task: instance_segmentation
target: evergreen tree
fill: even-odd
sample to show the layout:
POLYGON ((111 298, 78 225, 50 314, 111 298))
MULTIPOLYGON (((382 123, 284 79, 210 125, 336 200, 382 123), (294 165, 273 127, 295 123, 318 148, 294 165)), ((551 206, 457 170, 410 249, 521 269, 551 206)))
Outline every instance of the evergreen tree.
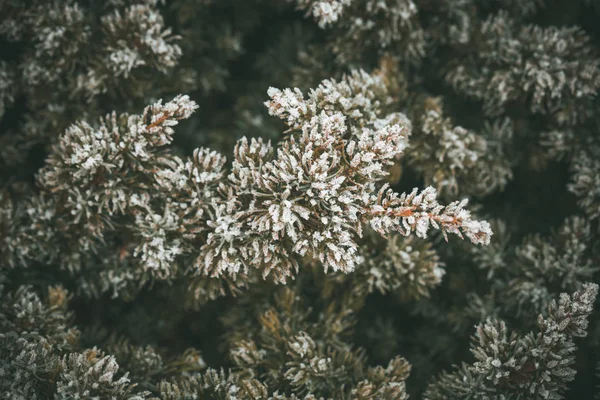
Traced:
POLYGON ((428 400, 547 400, 600 398, 600 308, 596 307, 600 261, 600 2, 593 0, 133 0, 0 0, 0 399, 118 399, 141 400, 243 399, 428 400))

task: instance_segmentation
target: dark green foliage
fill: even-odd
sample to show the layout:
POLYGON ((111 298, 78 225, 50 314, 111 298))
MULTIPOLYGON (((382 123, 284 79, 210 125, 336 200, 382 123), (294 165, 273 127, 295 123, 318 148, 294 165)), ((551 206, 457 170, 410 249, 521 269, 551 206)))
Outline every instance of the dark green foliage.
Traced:
POLYGON ((259 400, 407 400, 566 400, 600 398, 600 315, 596 303, 600 250, 600 2, 593 0, 134 0, 0 0, 0 399, 259 400))

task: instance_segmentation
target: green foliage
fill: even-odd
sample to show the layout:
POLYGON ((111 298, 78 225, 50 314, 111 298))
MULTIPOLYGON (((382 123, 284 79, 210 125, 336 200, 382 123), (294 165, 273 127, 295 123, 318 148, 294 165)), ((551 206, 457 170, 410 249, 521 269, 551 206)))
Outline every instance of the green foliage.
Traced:
POLYGON ((558 300, 550 303, 546 317, 539 315, 536 331, 520 337, 515 333, 508 331, 503 321, 489 321, 478 326, 476 335, 472 339, 472 352, 476 360, 472 365, 463 364, 456 372, 442 375, 439 380, 431 385, 425 395, 425 399, 483 399, 502 398, 525 399, 561 399, 567 383, 573 380, 576 372, 573 368, 575 347, 573 339, 587 336, 588 317, 592 312, 598 289, 597 284, 587 284, 571 296, 563 293, 558 300))
POLYGON ((135 0, 0 0, 0 399, 252 400, 587 399, 600 394, 600 315, 595 307, 600 255, 600 43, 598 0, 491 0, 135 0))

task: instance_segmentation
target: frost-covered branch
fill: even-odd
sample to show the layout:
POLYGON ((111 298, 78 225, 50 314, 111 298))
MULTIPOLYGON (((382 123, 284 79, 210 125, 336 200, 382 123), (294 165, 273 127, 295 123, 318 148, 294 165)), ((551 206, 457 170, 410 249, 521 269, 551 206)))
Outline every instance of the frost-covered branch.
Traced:
POLYGON ((479 325, 473 338, 471 350, 476 360, 472 365, 464 364, 454 372, 444 374, 428 388, 425 398, 430 400, 439 399, 449 400, 453 399, 502 397, 518 399, 561 399, 568 383, 574 379, 575 347, 574 339, 587 336, 588 318, 593 310, 593 304, 598 292, 598 284, 587 283, 583 285, 582 289, 570 295, 562 293, 557 301, 552 301, 548 308, 547 316, 539 316, 536 331, 523 336, 508 331, 505 323, 501 321, 492 321, 479 325))
MULTIPOLYGON (((83 122, 74 124, 63 135, 37 180, 45 192, 42 198, 55 210, 41 219, 34 212, 23 215, 24 222, 12 239, 11 249, 31 248, 29 258, 41 254, 72 271, 89 270, 116 242, 122 249, 108 257, 132 264, 128 269, 115 270, 109 279, 117 286, 145 275, 154 279, 171 279, 179 273, 189 273, 205 279, 226 279, 234 286, 244 285, 251 276, 271 277, 275 282, 284 282, 297 271, 302 257, 319 261, 325 271, 351 272, 363 261, 358 251, 365 223, 383 235, 396 231, 425 237, 431 227, 469 239, 475 244, 487 244, 491 235, 489 224, 473 219, 462 201, 443 206, 438 203, 433 187, 400 195, 381 184, 388 168, 403 153, 410 124, 402 113, 386 113, 384 105, 391 103, 381 76, 355 71, 340 81, 326 80, 305 98, 300 91, 269 89, 271 100, 266 103, 270 113, 284 119, 289 128, 284 139, 275 147, 261 139, 241 139, 235 147, 231 170, 226 173, 224 156, 206 149, 197 149, 191 159, 183 159, 167 151, 177 121, 188 117, 198 107, 185 95, 166 103, 159 102, 146 108, 141 115, 108 115, 97 128, 83 122), (45 244, 37 243, 32 228, 42 224, 50 237, 45 244)), ((32 199, 31 211, 40 200, 32 199)), ((12 264, 19 264, 14 253, 12 264)))

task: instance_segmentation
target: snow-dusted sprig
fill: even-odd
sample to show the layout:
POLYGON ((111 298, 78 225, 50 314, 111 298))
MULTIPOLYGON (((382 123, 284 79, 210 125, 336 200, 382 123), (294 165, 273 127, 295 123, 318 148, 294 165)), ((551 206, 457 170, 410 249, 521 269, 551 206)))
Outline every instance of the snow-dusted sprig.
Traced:
POLYGON ((579 205, 591 219, 597 219, 600 215, 600 161, 591 154, 586 151, 580 150, 574 155, 571 167, 572 173, 571 181, 568 185, 568 189, 577 196, 579 205))
POLYGON ((78 122, 71 126, 60 139, 38 176, 38 184, 44 190, 40 200, 31 200, 32 211, 27 220, 38 218, 37 221, 25 222, 19 229, 18 238, 36 237, 37 233, 28 231, 36 225, 47 227, 50 237, 45 244, 35 245, 49 248, 37 251, 50 259, 57 257, 61 260, 60 264, 70 270, 77 270, 83 259, 93 258, 97 252, 107 250, 107 244, 117 235, 129 232, 140 240, 136 249, 130 249, 131 253, 140 256, 144 267, 166 276, 165 271, 172 270, 174 257, 181 252, 179 240, 172 233, 179 222, 179 216, 164 203, 152 209, 151 187, 165 158, 157 156, 172 139, 173 127, 179 119, 187 118, 198 106, 186 96, 178 96, 165 104, 160 101, 146 108, 141 115, 112 114, 101 120, 97 127, 84 122, 78 122), (42 204, 51 205, 43 214, 52 216, 47 218, 36 217, 35 207, 42 204), (128 226, 132 220, 138 220, 138 225, 128 226), (74 261, 79 266, 70 266, 74 261))
POLYGON ((400 195, 391 190, 386 183, 380 190, 375 202, 368 212, 368 220, 372 228, 383 235, 391 231, 397 231, 404 235, 408 235, 414 232, 419 237, 426 238, 430 227, 441 230, 447 241, 447 233, 457 234, 461 239, 465 236, 475 244, 489 244, 492 233, 489 223, 472 219, 470 212, 464 208, 469 201, 465 200, 453 202, 446 206, 440 205, 437 201, 437 191, 432 187, 428 187, 420 192, 415 188, 408 194, 404 193, 400 195))
POLYGON ((267 92, 271 100, 266 104, 269 109, 270 115, 278 116, 280 118, 286 118, 288 126, 295 126, 296 121, 308 112, 302 92, 297 88, 292 91, 291 89, 286 89, 282 90, 272 87, 270 87, 267 92))
POLYGON ((520 24, 505 11, 501 11, 488 17, 480 26, 478 34, 472 38, 473 58, 461 56, 450 62, 451 68, 445 79, 459 93, 481 100, 487 116, 497 116, 503 113, 510 104, 518 104, 528 108, 532 113, 550 116, 558 125, 573 126, 593 116, 593 101, 600 88, 600 58, 589 37, 583 30, 575 26, 547 27, 520 24))
POLYGON ((538 314, 544 311, 559 291, 574 291, 580 288, 583 283, 590 280, 599 269, 593 260, 594 248, 592 240, 593 230, 589 220, 575 215, 566 219, 548 238, 538 234, 526 236, 518 246, 509 245, 511 238, 507 227, 501 220, 493 220, 494 230, 498 235, 493 245, 485 248, 473 248, 474 260, 479 268, 487 270, 488 278, 493 288, 494 298, 503 300, 494 307, 505 314, 524 319, 533 319, 538 314))
POLYGON ((112 13, 104 16, 101 21, 108 43, 106 50, 106 65, 117 75, 128 76, 134 68, 149 64, 158 70, 164 73, 169 69, 175 66, 182 53, 181 48, 175 42, 179 37, 172 35, 170 28, 165 28, 164 19, 157 9, 158 0, 146 1, 147 4, 134 4, 122 10, 116 10, 112 13))
POLYGON ((392 124, 375 130, 367 128, 363 130, 358 141, 350 140, 346 146, 346 154, 350 162, 350 168, 362 177, 369 180, 380 179, 388 174, 385 167, 392 165, 394 161, 405 150, 407 143, 407 128, 408 124, 392 124))
POLYGON ((377 291, 383 294, 390 293, 397 294, 402 300, 424 297, 428 297, 430 290, 440 284, 445 273, 444 265, 437 253, 432 247, 432 243, 414 236, 405 237, 396 233, 388 234, 388 238, 382 238, 375 233, 367 235, 368 242, 362 244, 360 251, 364 254, 365 263, 355 272, 361 277, 357 279, 357 286, 366 288, 367 293, 377 291))
POLYGON ((522 336, 514 332, 509 332, 504 321, 488 321, 478 326, 476 333, 473 337, 471 350, 476 360, 472 365, 464 363, 452 373, 444 373, 429 387, 425 394, 427 400, 456 400, 468 398, 507 398, 535 400, 562 399, 568 383, 574 379, 576 371, 572 368, 575 362, 576 345, 573 339, 587 336, 588 318, 593 310, 593 305, 598 293, 598 284, 586 283, 577 291, 572 294, 562 293, 558 299, 549 305, 546 316, 539 315, 536 330, 522 336))
POLYGON ((364 350, 352 347, 346 340, 356 322, 353 309, 355 298, 349 295, 351 289, 347 286, 335 295, 336 301, 319 292, 327 282, 309 283, 313 291, 316 287, 315 296, 307 297, 298 295, 307 282, 302 279, 268 294, 272 300, 268 302, 256 301, 248 304, 225 322, 231 333, 226 338, 231 344, 230 356, 235 365, 235 371, 242 371, 261 378, 270 386, 284 382, 292 396, 272 397, 268 399, 316 399, 320 398, 337 399, 407 399, 405 382, 411 371, 411 365, 401 356, 393 357, 385 366, 367 367, 364 350), (318 319, 313 319, 313 313, 318 314, 318 319), (312 395, 296 397, 310 392, 312 395), (240 331, 239 326, 249 327, 240 331))
POLYGON ((269 88, 268 94, 271 99, 265 103, 270 115, 276 116, 287 121, 289 127, 295 129, 299 128, 298 123, 309 121, 312 117, 324 111, 328 114, 337 111, 343 114, 352 134, 357 127, 361 128, 370 123, 374 123, 378 118, 387 118, 386 107, 394 101, 390 95, 386 79, 383 75, 375 73, 370 74, 361 69, 353 69, 350 73, 344 76, 340 80, 330 79, 325 79, 315 88, 310 91, 306 99, 298 88, 281 90, 276 88, 269 88))
MULTIPOLYGON (((450 118, 445 116, 441 97, 431 97, 424 96, 417 98, 411 108, 411 117, 413 121, 413 130, 407 153, 407 164, 423 176, 426 185, 433 185, 441 196, 455 198, 460 194, 464 195, 468 193, 485 194, 502 184, 504 176, 502 166, 498 166, 498 157, 492 152, 498 149, 502 137, 486 139, 485 136, 459 126, 455 126, 450 118)), ((499 129, 488 129, 495 133, 499 129)))
POLYGON ((276 149, 259 139, 242 139, 236 146, 229 181, 221 183, 217 196, 212 198, 210 207, 204 208, 206 221, 203 229, 206 240, 200 249, 196 264, 199 272, 215 277, 245 275, 256 269, 282 283, 298 269, 297 257, 307 257, 319 260, 325 270, 352 272, 362 261, 357 245, 365 222, 371 222, 383 234, 400 229, 405 236, 414 230, 423 238, 430 225, 441 227, 442 231, 467 236, 475 243, 488 243, 491 232, 487 224, 472 219, 464 207, 467 202, 455 202, 444 208, 436 202, 436 192, 429 189, 423 194, 404 195, 416 208, 423 199, 431 203, 414 215, 408 213, 402 224, 398 221, 385 227, 378 223, 377 197, 373 195, 379 180, 387 175, 386 167, 399 157, 405 147, 410 124, 405 116, 399 113, 383 114, 382 107, 390 101, 383 81, 377 75, 369 75, 362 71, 354 71, 340 81, 326 80, 306 98, 298 89, 268 89, 271 100, 266 103, 270 113, 283 119, 289 127, 289 133, 276 149))
POLYGON ((321 28, 327 28, 331 30, 330 36, 329 49, 338 59, 343 64, 360 59, 366 54, 389 51, 393 56, 404 61, 414 62, 420 60, 425 55, 425 34, 420 25, 418 3, 412 0, 287 0, 297 4, 297 8, 305 10, 307 16, 312 16, 321 28))
POLYGON ((40 174, 41 182, 46 186, 53 186, 56 172, 60 172, 72 175, 77 178, 85 175, 93 177, 101 166, 107 170, 124 167, 127 157, 145 161, 150 158, 149 149, 166 145, 172 141, 173 127, 182 119, 188 118, 198 106, 187 96, 179 96, 164 104, 160 101, 146 108, 141 116, 134 115, 118 118, 115 112, 101 121, 100 127, 96 128, 84 122, 79 122, 72 125, 60 139, 48 161, 48 165, 40 174))
POLYGON ((383 105, 389 102, 385 85, 377 75, 368 75, 363 71, 354 71, 340 81, 326 80, 306 97, 297 89, 270 89, 271 101, 265 103, 270 113, 283 119, 289 127, 290 135, 282 142, 275 158, 253 172, 259 190, 254 189, 250 195, 257 199, 251 203, 254 208, 263 203, 267 205, 254 210, 252 218, 267 221, 273 220, 266 212, 267 207, 276 207, 268 198, 279 197, 281 192, 285 198, 277 201, 305 209, 296 218, 289 207, 287 221, 294 221, 291 225, 274 233, 276 240, 291 238, 295 243, 292 253, 317 256, 326 269, 351 271, 358 262, 357 239, 361 235, 363 222, 370 222, 372 227, 382 235, 397 230, 406 236, 415 230, 418 236, 425 237, 430 226, 440 228, 444 234, 451 233, 467 237, 474 243, 487 244, 492 231, 487 223, 474 220, 465 208, 466 201, 453 203, 445 207, 436 203, 437 192, 430 187, 418 195, 416 191, 401 196, 383 187, 378 196, 374 195, 380 179, 387 175, 386 167, 399 157, 406 146, 410 125, 405 115, 397 113, 382 115, 383 105), (346 265, 340 264, 343 259, 346 265))
POLYGON ((335 24, 341 17, 345 7, 349 6, 353 0, 288 0, 297 2, 297 8, 307 10, 307 15, 312 15, 313 17, 318 23, 321 28, 325 28, 329 25, 335 24))

